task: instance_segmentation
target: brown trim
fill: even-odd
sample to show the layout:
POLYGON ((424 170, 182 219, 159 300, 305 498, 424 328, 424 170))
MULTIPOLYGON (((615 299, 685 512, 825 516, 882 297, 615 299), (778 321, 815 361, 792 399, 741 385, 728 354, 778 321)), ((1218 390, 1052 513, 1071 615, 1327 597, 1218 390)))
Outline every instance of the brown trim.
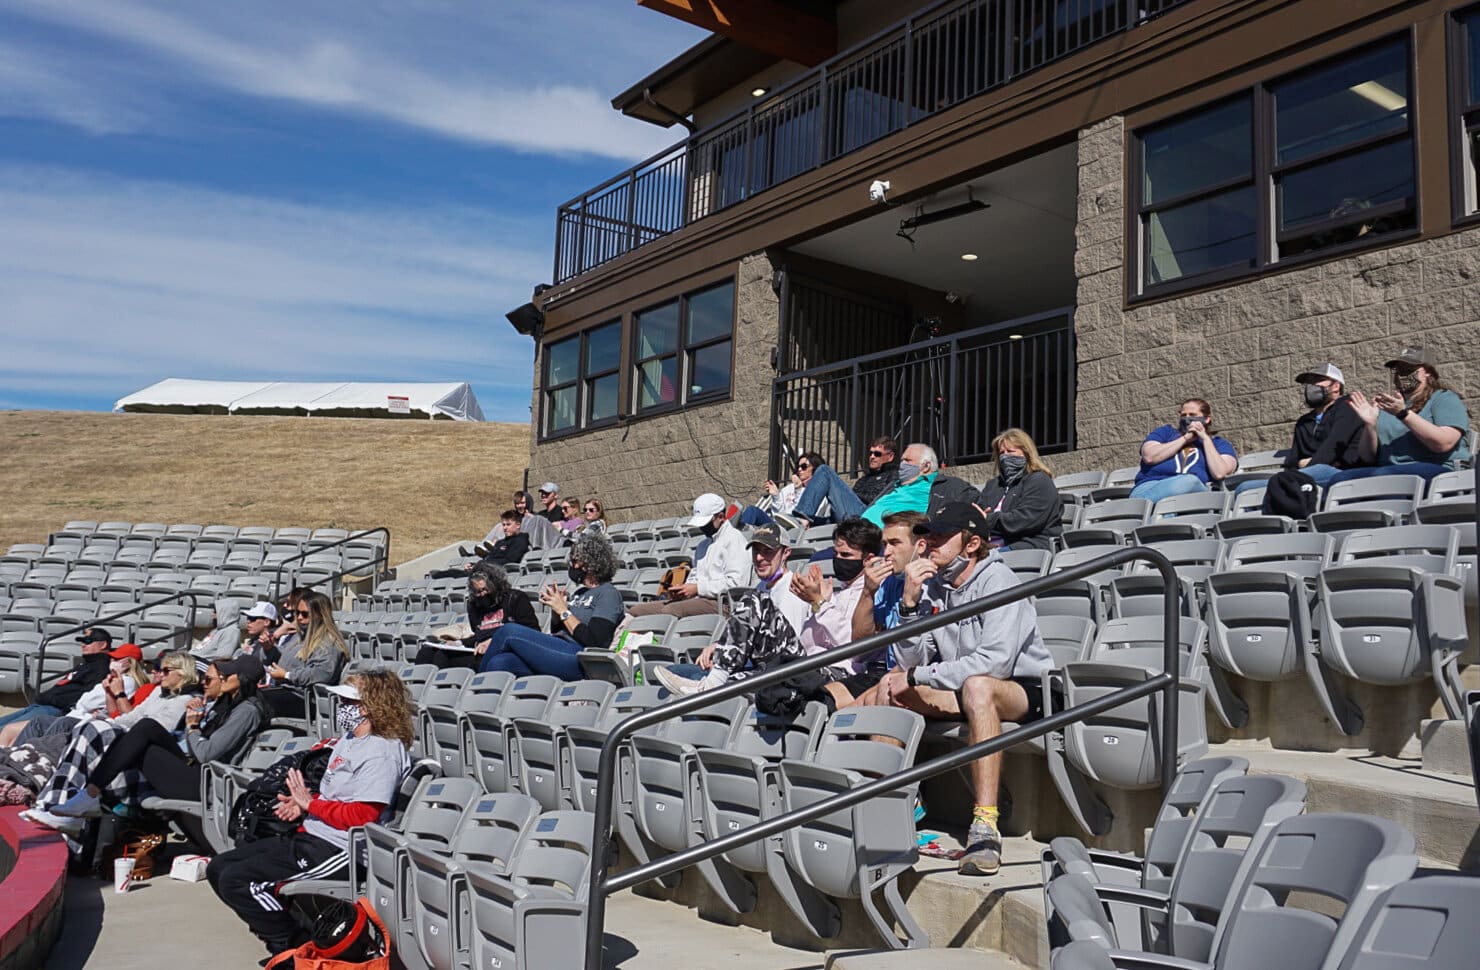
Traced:
MULTIPOLYGON (((1465 5, 1457 0, 1201 0, 1176 9, 1132 31, 1099 43, 1010 85, 918 123, 897 134, 653 242, 545 294, 546 313, 569 306, 572 316, 583 317, 665 287, 676 276, 692 275, 725 262, 826 231, 872 212, 863 188, 876 176, 892 180, 896 199, 905 202, 1074 138, 1079 130, 1120 113, 1134 126, 1169 116, 1249 85, 1248 75, 1282 73, 1281 58, 1293 68, 1465 5)), ((1425 221, 1426 234, 1443 230, 1425 221)))
POLYGON ((1474 177, 1466 158, 1469 148, 1468 126, 1465 121, 1467 112, 1473 114, 1479 109, 1469 103, 1470 79, 1480 66, 1469 62, 1466 30, 1459 22, 1465 16, 1477 16, 1475 29, 1480 29, 1480 3, 1473 3, 1450 12, 1444 21, 1444 48, 1448 68, 1446 105, 1448 113, 1446 121, 1450 150, 1448 154, 1450 198, 1450 219, 1455 228, 1468 228, 1480 224, 1480 206, 1474 211, 1467 211, 1466 204, 1470 189, 1469 181, 1474 177))

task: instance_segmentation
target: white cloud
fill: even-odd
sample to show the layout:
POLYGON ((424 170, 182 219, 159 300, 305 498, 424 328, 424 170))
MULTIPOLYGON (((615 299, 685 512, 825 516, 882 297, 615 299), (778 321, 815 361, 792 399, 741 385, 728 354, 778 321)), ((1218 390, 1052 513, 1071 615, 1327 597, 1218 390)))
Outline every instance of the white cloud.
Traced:
MULTIPOLYGON (((532 152, 592 154, 628 160, 646 156, 677 140, 675 133, 622 117, 611 109, 608 97, 701 35, 669 19, 630 8, 614 12, 609 2, 453 4, 432 1, 349 5, 324 2, 168 5, 126 0, 0 0, 0 14, 7 10, 29 22, 62 29, 90 42, 69 59, 30 63, 25 76, 8 87, 28 95, 0 111, 32 111, 95 131, 102 117, 122 127, 148 124, 134 107, 114 113, 118 98, 154 88, 159 114, 168 115, 163 92, 183 71, 188 80, 258 98, 277 99, 374 118, 468 142, 532 152), (122 62, 131 62, 134 88, 86 83, 122 62)), ((8 89, 0 74, 0 94, 8 89)))
POLYGON ((531 237, 531 226, 461 208, 352 210, 294 204, 227 193, 45 169, 0 167, 0 340, 0 384, 10 393, 103 390, 116 397, 167 376, 254 379, 468 380, 474 384, 490 417, 526 420, 533 345, 510 330, 501 313, 528 299, 529 285, 547 270, 545 252, 509 248, 499 240, 531 237))

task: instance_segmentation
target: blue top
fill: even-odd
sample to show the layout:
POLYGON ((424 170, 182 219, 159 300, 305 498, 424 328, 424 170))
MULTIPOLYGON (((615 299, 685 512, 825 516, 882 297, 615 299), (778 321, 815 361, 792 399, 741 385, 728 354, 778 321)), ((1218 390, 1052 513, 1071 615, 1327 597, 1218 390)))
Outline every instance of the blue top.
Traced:
MULTIPOLYGON (((904 588, 904 575, 891 575, 885 579, 874 595, 874 621, 877 629, 886 630, 897 628, 902 622, 899 612, 904 588)), ((893 654, 893 644, 888 649, 888 664, 891 669, 895 666, 893 654)))
POLYGON ((1379 449, 1378 465, 1398 465, 1419 462, 1439 464, 1453 471, 1459 461, 1470 457, 1468 438, 1470 424, 1467 411, 1461 398, 1452 391, 1441 389, 1434 392, 1418 412, 1419 416, 1438 426, 1458 429, 1461 433, 1458 443, 1447 453, 1431 451, 1395 416, 1385 411, 1379 413, 1377 428, 1379 449))
MULTIPOLYGON (((1156 465, 1148 465, 1142 460, 1135 482, 1135 486, 1150 481, 1157 481, 1184 474, 1190 474, 1206 484, 1210 482, 1207 465, 1200 443, 1194 438, 1194 442, 1156 465)), ((1143 442, 1167 443, 1179 439, 1184 434, 1172 425, 1166 424, 1153 430, 1143 442)), ((1217 452, 1237 459, 1237 452, 1232 444, 1220 436, 1214 435, 1212 440, 1217 452)))

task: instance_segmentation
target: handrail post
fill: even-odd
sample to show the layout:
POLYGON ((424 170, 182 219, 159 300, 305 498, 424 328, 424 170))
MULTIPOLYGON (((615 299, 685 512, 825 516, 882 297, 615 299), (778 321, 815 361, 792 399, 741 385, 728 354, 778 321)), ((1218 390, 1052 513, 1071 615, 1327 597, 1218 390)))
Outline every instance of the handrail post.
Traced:
POLYGON ((803 822, 814 819, 998 751, 1029 738, 1158 691, 1163 693, 1162 776, 1163 794, 1169 792, 1176 775, 1178 702, 1181 672, 1179 587, 1175 567, 1163 554, 1149 547, 1127 546, 1049 575, 1038 577, 904 625, 726 683, 715 690, 676 699, 625 718, 610 729, 599 754, 594 808, 591 865, 588 884, 583 966, 588 970, 601 970, 606 897, 612 892, 696 863, 803 822), (1163 579, 1164 649, 1162 672, 1005 734, 871 782, 769 820, 644 865, 611 880, 608 875, 612 841, 613 792, 617 751, 625 740, 642 729, 781 682, 802 673, 879 650, 912 635, 925 633, 1134 560, 1154 564, 1163 579))

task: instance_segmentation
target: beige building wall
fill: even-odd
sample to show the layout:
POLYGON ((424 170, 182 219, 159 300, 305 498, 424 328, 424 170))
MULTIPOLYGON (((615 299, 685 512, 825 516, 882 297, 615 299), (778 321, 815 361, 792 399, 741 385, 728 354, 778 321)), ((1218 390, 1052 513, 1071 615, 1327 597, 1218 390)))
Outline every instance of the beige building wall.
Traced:
POLYGON ((1371 393, 1389 385, 1383 362, 1407 343, 1425 344, 1438 363, 1443 380, 1471 404, 1480 399, 1480 229, 1392 247, 1125 310, 1125 131, 1117 116, 1080 132, 1078 221, 1076 240, 1078 382, 1077 415, 1079 451, 1052 459, 1057 472, 1135 465, 1138 446, 1150 429, 1169 420, 1185 397, 1204 397, 1212 404, 1215 427, 1243 453, 1288 446, 1293 422, 1305 408, 1293 376, 1311 363, 1330 360, 1343 369, 1349 387, 1371 393))
MULTIPOLYGON (((686 514, 694 495, 716 489, 730 499, 752 502, 760 495, 766 472, 772 379, 771 351, 778 339, 778 299, 771 286, 772 264, 762 253, 743 259, 738 266, 732 399, 660 416, 630 420, 623 425, 532 446, 529 478, 532 488, 547 480, 559 484, 564 495, 602 500, 612 523, 686 514)), ((536 367, 535 415, 538 411, 540 369, 536 367)))

